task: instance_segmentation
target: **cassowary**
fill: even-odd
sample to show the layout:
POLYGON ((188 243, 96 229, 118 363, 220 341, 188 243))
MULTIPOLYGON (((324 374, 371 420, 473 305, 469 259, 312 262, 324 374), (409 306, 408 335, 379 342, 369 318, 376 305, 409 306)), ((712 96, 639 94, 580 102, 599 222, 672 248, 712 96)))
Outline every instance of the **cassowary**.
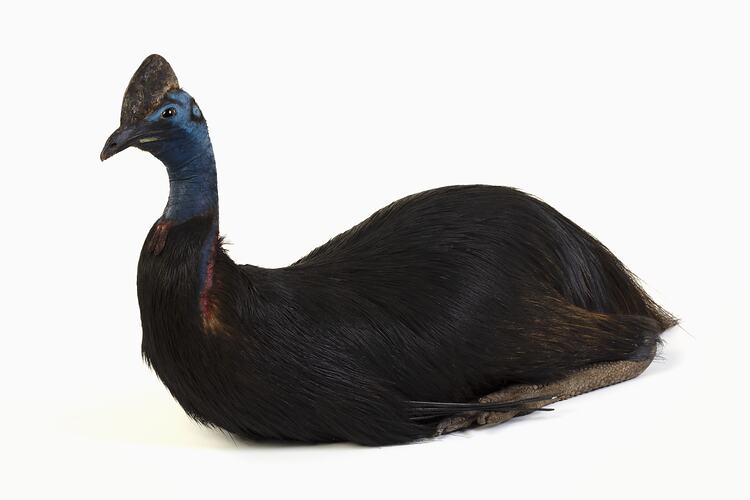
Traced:
POLYGON ((119 128, 108 138, 101 154, 102 161, 131 146, 151 153, 166 166, 171 187, 165 210, 148 233, 140 255, 137 285, 143 332, 142 354, 185 411, 197 420, 247 438, 317 442, 349 441, 372 446, 407 442, 473 426, 500 422, 541 409, 554 402, 638 376, 652 362, 661 333, 676 321, 644 292, 628 269, 596 239, 542 201, 512 188, 477 185, 444 187, 415 194, 392 203, 286 268, 272 269, 236 264, 221 246, 215 160, 204 115, 194 99, 181 88, 168 62, 158 55, 149 55, 134 74, 123 98, 119 128))

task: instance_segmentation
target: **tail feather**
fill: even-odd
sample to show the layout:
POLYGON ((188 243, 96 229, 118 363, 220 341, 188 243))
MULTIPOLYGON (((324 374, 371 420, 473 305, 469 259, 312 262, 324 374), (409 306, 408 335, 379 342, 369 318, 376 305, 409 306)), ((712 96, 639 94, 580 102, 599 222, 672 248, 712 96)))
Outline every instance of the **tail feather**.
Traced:
POLYGON ((674 326, 678 323, 678 319, 654 301, 644 289, 638 277, 627 268, 606 246, 580 227, 541 201, 539 206, 547 221, 560 229, 553 238, 541 239, 537 244, 543 251, 538 259, 544 263, 549 255, 557 256, 550 261, 553 265, 547 268, 549 282, 566 301, 578 307, 592 312, 612 314, 646 316, 656 321, 662 331, 674 326))

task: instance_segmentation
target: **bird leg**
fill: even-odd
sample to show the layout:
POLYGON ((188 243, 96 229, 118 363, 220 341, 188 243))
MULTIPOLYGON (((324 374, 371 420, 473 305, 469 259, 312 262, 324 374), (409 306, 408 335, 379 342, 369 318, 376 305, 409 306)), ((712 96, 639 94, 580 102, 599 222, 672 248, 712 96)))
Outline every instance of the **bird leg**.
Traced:
POLYGON ((444 419, 438 426, 436 435, 445 434, 477 425, 499 424, 512 418, 533 412, 553 402, 557 402, 637 377, 650 365, 656 353, 656 345, 651 348, 650 355, 640 360, 627 360, 597 363, 580 369, 557 381, 546 384, 522 384, 509 386, 479 399, 481 403, 509 402, 532 398, 548 398, 540 401, 530 402, 525 410, 494 412, 474 412, 444 419))

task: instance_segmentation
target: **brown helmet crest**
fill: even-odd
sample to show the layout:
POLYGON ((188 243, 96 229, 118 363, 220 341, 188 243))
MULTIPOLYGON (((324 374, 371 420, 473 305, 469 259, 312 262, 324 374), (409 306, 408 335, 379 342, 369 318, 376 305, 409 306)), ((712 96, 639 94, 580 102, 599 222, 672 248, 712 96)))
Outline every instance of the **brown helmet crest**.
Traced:
POLYGON ((153 112, 168 92, 179 89, 179 85, 176 75, 167 61, 161 56, 157 54, 152 54, 145 59, 136 71, 130 81, 123 98, 120 122, 121 126, 131 125, 141 120, 153 112))

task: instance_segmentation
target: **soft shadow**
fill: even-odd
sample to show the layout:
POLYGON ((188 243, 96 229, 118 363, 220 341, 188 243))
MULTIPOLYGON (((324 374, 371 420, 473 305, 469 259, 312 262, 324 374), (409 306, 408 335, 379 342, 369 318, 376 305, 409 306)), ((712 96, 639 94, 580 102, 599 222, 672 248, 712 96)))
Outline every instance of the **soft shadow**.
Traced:
POLYGON ((69 413, 60 423, 63 431, 83 437, 97 440, 126 442, 130 443, 197 448, 236 448, 236 443, 229 434, 203 426, 192 420, 184 413, 177 403, 160 393, 120 393, 118 398, 108 398, 82 405, 74 412, 69 413))
POLYGON ((157 392, 121 393, 118 398, 101 399, 94 403, 81 405, 75 412, 68 413, 58 423, 62 432, 94 440, 173 447, 236 450, 258 449, 271 450, 287 450, 291 448, 319 449, 324 448, 347 448, 351 449, 364 448, 348 443, 317 444, 313 445, 293 442, 261 441, 251 441, 219 429, 210 428, 193 421, 174 400, 162 393, 157 392))

